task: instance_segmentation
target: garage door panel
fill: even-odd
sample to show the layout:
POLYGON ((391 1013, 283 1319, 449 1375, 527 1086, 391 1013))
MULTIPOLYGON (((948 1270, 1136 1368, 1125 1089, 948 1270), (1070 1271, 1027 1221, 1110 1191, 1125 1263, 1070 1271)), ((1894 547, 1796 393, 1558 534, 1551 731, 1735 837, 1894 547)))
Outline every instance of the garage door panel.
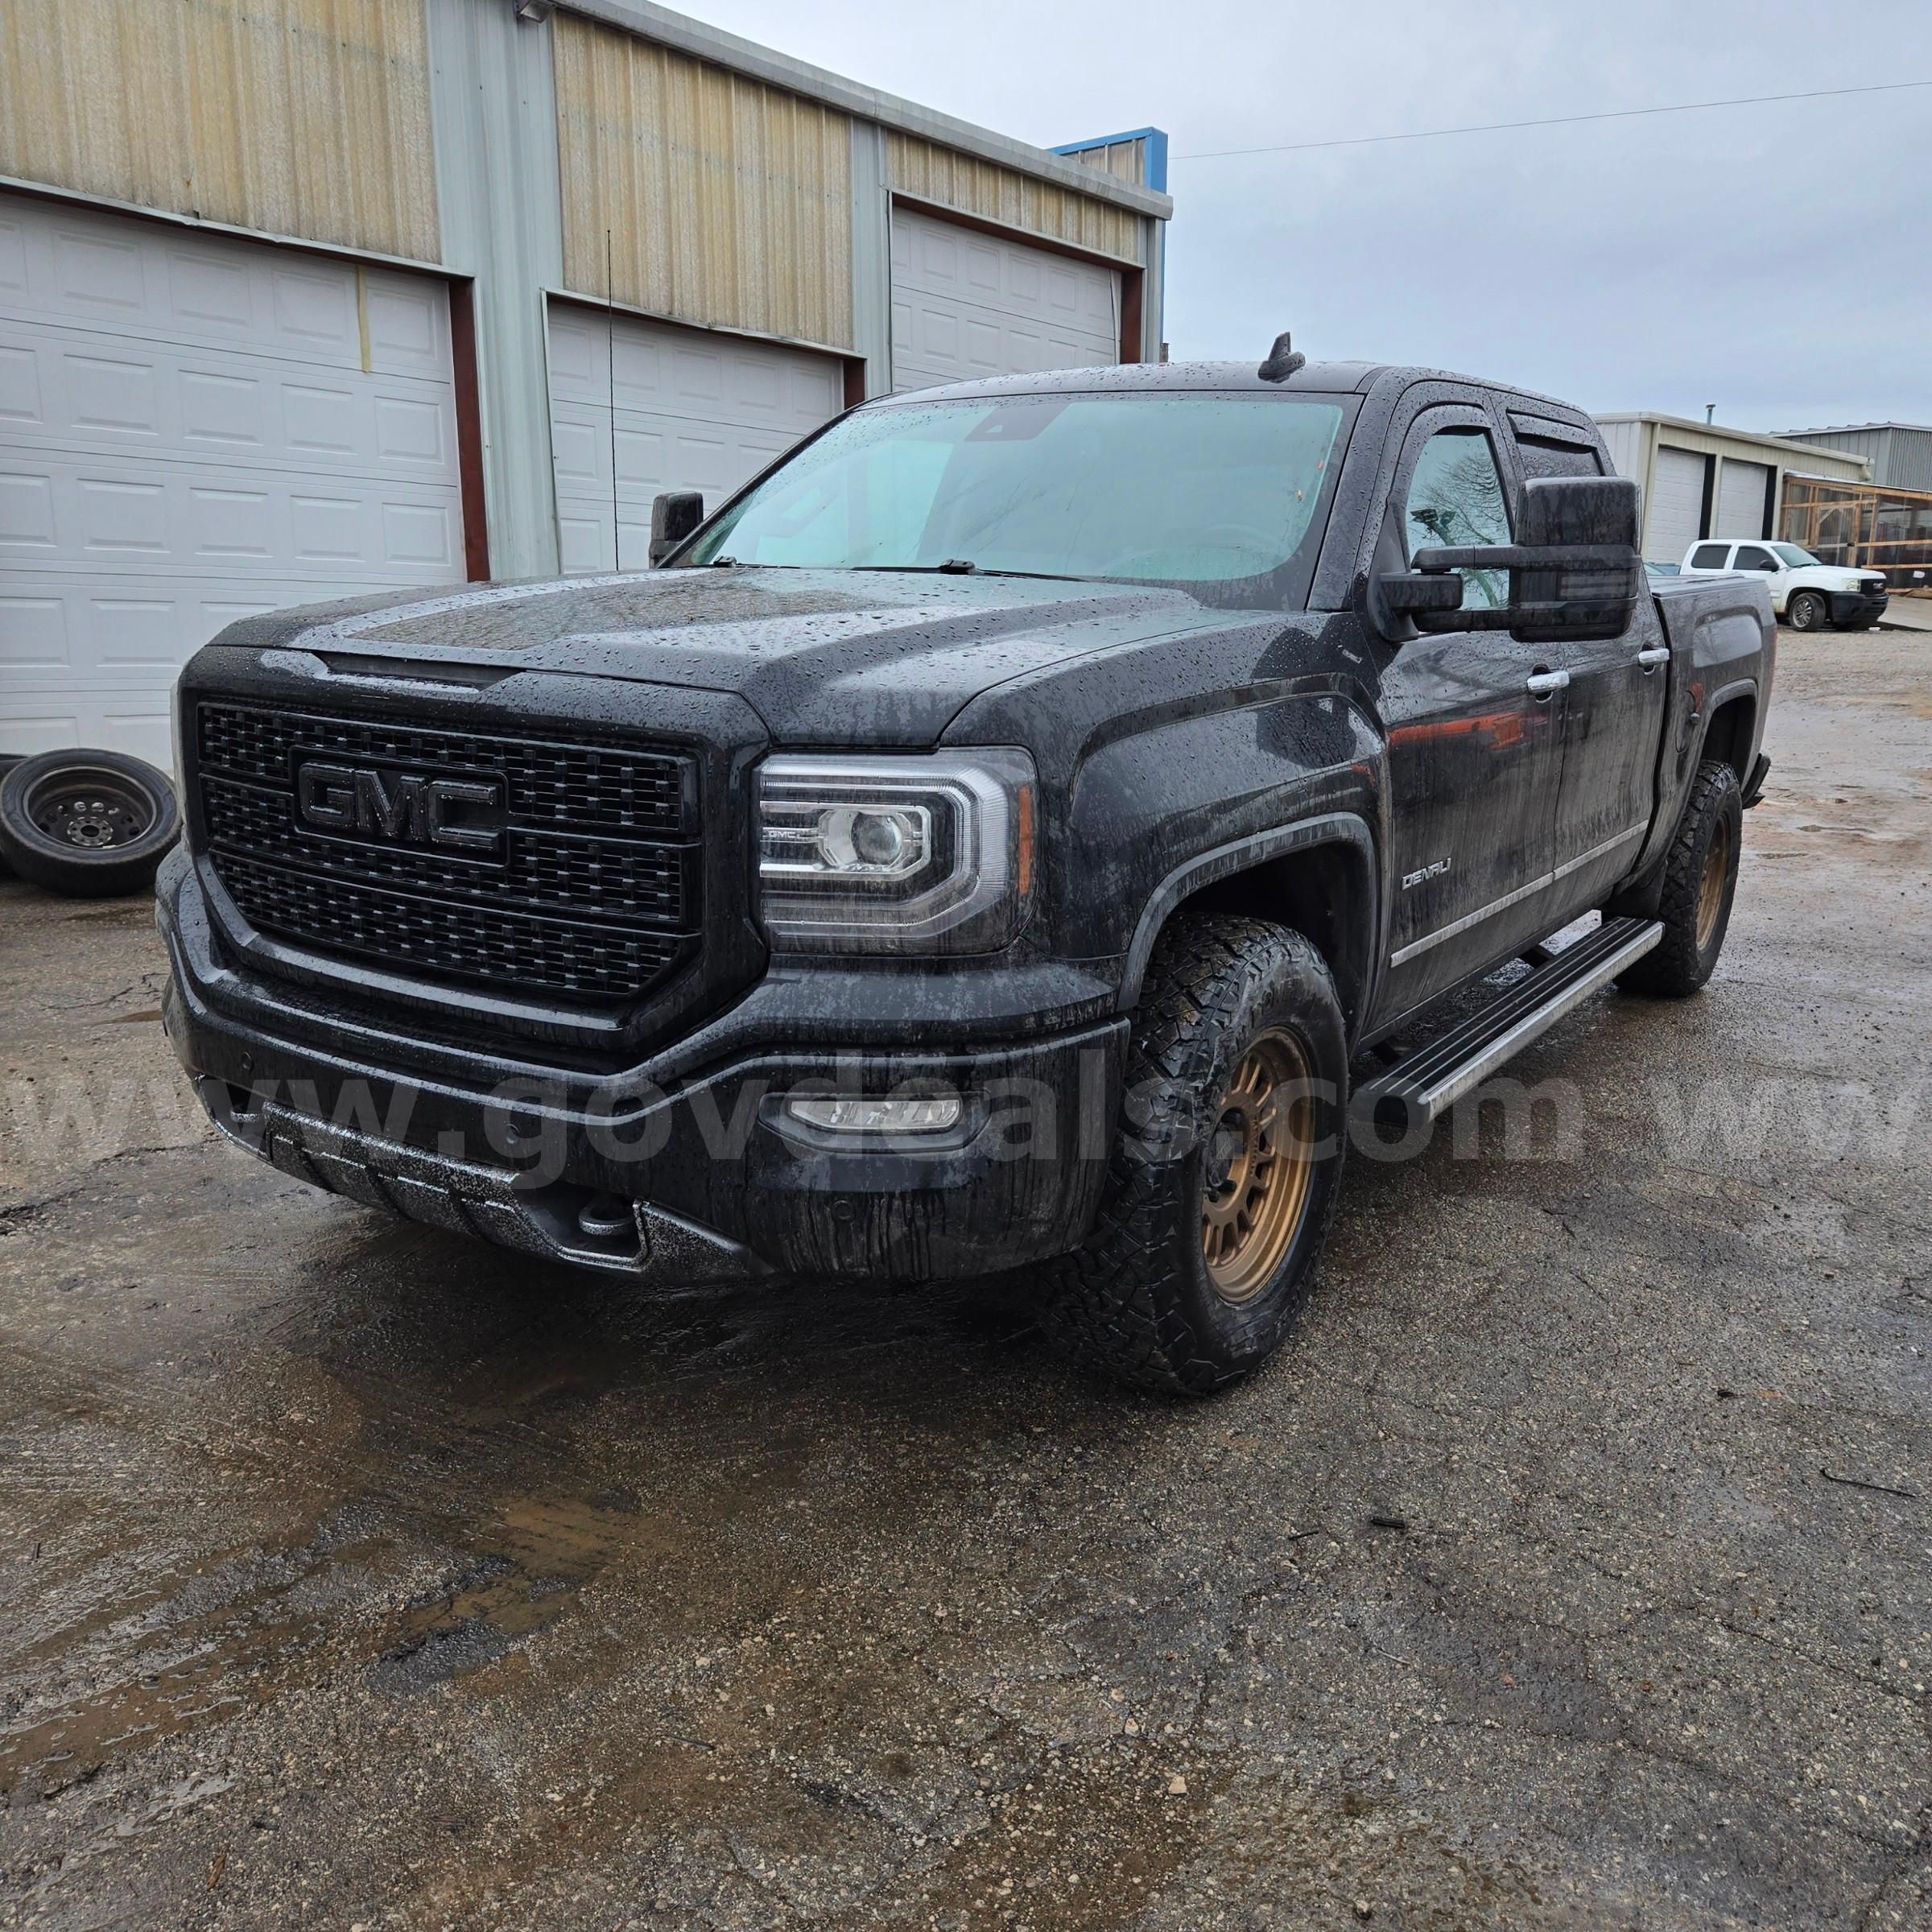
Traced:
POLYGON ((615 553, 625 569, 646 564, 651 499, 662 489, 700 489, 711 507, 842 407, 844 373, 839 359, 821 353, 726 336, 560 303, 551 312, 551 418, 561 569, 568 576, 612 569, 615 553), (612 444, 616 451, 617 514, 613 513, 612 444))
POLYGON ((1678 563, 1702 535, 1703 502, 1706 472, 1705 458, 1698 453, 1659 445, 1653 469, 1652 502, 1646 522, 1646 555, 1653 561, 1678 563))
POLYGON ((1715 538, 1756 539, 1764 536, 1768 490, 1772 473, 1769 466, 1755 462, 1726 459, 1720 466, 1718 481, 1716 518, 1711 534, 1715 538))
POLYGON ((315 562, 355 566, 330 594, 387 584, 444 582, 460 574, 459 507, 450 489, 401 479, 325 478, 311 470, 299 479, 263 468, 180 460, 162 463, 118 452, 105 461, 85 454, 44 458, 35 469, 0 472, 0 558, 93 572, 134 570, 166 579, 185 574, 233 580, 265 570, 280 576, 315 562))
POLYGON ((307 256, 269 244, 196 235, 84 208, 14 204, 0 217, 0 320, 61 325, 105 339, 230 354, 247 360, 266 356, 367 374, 421 376, 440 384, 448 382, 450 344, 446 288, 439 280, 399 270, 307 256), (369 369, 364 371, 364 323, 367 325, 369 369))
POLYGON ((985 236, 909 208, 898 208, 892 218, 893 362, 894 388, 905 389, 1039 369, 1112 364, 1118 361, 1119 271, 1100 265, 1077 261, 1021 242, 985 236))
POLYGON ((198 464, 212 454, 225 461, 328 468, 374 477, 407 470, 455 485, 458 474, 454 397, 449 386, 396 375, 365 375, 358 369, 326 374, 287 361, 226 357, 218 352, 86 334, 47 324, 0 323, 10 339, 0 362, 0 435, 14 451, 39 447, 69 452, 141 450, 143 462, 198 464))
POLYGON ((69 663, 70 644, 64 601, 60 596, 17 592, 0 592, 0 663, 18 667, 44 670, 60 669, 69 663))

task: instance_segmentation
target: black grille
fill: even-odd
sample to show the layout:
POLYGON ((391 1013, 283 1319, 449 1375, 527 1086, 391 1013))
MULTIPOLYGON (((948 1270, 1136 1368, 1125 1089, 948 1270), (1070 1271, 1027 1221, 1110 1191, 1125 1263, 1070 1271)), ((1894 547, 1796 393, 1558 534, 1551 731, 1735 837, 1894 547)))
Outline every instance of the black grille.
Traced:
POLYGON ((693 762, 681 754, 523 736, 510 737, 212 704, 199 707, 196 749, 204 836, 215 871, 243 915, 258 929, 320 952, 372 957, 405 974, 605 1001, 635 999, 690 958, 697 949, 700 909, 693 762), (497 848, 477 855, 429 844, 316 829, 296 817, 296 771, 313 758, 340 766, 499 781, 505 819, 497 848))

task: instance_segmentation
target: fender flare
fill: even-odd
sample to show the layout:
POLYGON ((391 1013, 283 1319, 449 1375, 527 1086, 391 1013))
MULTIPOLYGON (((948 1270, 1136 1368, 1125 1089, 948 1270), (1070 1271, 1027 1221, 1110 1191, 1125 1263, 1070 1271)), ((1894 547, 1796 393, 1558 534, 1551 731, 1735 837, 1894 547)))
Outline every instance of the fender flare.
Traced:
POLYGON ((1748 696, 1753 705, 1753 741, 1747 748, 1746 766, 1748 770, 1751 756, 1761 740, 1764 724, 1760 679, 1754 677, 1735 679, 1706 698, 1699 724, 1697 758, 1692 762, 1692 769, 1703 760, 1711 720, 1725 707, 1740 696, 1748 696))
MULTIPOLYGON (((1294 852, 1327 844, 1346 844, 1356 849, 1372 886, 1363 914, 1373 927, 1378 917, 1375 839, 1367 821, 1351 811, 1320 814, 1215 848, 1186 861, 1166 875, 1144 906, 1126 953, 1121 982, 1121 1009, 1130 1010, 1137 1002, 1146 970, 1158 935, 1176 906, 1203 886, 1294 852)), ((1373 931, 1365 958, 1375 959, 1373 931)))

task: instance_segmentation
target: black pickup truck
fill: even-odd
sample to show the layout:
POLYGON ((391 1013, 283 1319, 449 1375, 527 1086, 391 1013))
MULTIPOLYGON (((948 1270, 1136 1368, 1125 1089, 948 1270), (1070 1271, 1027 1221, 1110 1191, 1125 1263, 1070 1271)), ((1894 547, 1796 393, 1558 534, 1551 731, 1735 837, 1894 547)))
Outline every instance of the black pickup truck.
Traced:
POLYGON ((1762 584, 1727 576, 1647 586, 1636 555, 1636 488, 1612 477, 1590 419, 1553 400, 1428 369, 1303 361, 1282 341, 1262 365, 1133 366, 1004 378, 873 402, 840 416, 717 509, 660 497, 649 572, 378 597, 242 620, 198 654, 180 678, 177 712, 188 832, 158 881, 170 1037, 221 1129, 303 1181, 456 1232, 667 1286, 764 1273, 912 1279, 1018 1273, 1050 1329, 1132 1383, 1199 1393, 1249 1373, 1278 1347, 1307 1292, 1352 1137, 1414 1129, 1607 983, 1666 997, 1701 987, 1724 940, 1770 691, 1775 631, 1762 584))

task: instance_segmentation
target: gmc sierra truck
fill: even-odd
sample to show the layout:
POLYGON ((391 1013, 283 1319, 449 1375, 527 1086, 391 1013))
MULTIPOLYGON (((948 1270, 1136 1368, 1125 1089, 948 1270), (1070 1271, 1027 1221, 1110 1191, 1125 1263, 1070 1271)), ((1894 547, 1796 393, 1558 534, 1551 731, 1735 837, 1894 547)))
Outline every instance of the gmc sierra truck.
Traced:
POLYGON ((1353 1138, 1425 1125, 1566 1013, 1608 985, 1670 997, 1703 986, 1726 936, 1745 807, 1761 786, 1775 632, 1762 580, 1731 574, 1645 586, 1633 485, 1613 477, 1589 417, 1553 399, 1427 369, 1304 361, 1282 338, 1264 364, 1117 367, 1001 378, 869 402, 835 419, 708 514, 687 493, 658 498, 650 572, 373 597, 239 621, 192 659, 177 691, 186 833, 158 881, 169 1035, 217 1125, 291 1176, 448 1230, 664 1286, 754 1275, 1018 1278, 1050 1331, 1131 1384, 1199 1394, 1238 1380, 1278 1348, 1307 1295, 1353 1138))

